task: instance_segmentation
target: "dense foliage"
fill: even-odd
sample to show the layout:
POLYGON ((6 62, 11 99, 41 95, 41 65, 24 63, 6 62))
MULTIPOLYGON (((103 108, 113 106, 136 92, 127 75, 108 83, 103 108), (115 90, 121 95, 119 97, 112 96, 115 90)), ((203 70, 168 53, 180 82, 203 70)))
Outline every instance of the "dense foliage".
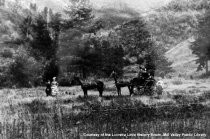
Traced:
POLYGON ((59 17, 59 15, 53 15, 51 12, 51 20, 47 22, 47 16, 46 18, 47 12, 45 7, 44 14, 38 13, 38 15, 30 15, 25 18, 20 26, 20 31, 22 35, 23 43, 23 44, 27 49, 32 57, 34 57, 38 63, 41 63, 45 68, 43 69, 44 71, 42 75, 43 81, 49 80, 53 79, 51 78, 58 75, 58 67, 56 67, 56 57, 58 45, 58 38, 60 30, 59 17))
POLYGON ((14 85, 17 87, 31 87, 34 85, 40 85, 41 79, 40 81, 41 77, 40 76, 43 71, 43 65, 38 62, 31 56, 29 54, 25 49, 21 47, 21 49, 20 47, 13 63, 11 64, 7 73, 8 74, 7 79, 7 86, 12 85, 10 86, 14 85), (37 82, 38 81, 40 82, 37 82))
POLYGON ((192 46, 193 53, 197 55, 198 57, 197 61, 195 61, 199 64, 198 69, 198 70, 202 70, 204 67, 206 70, 206 74, 208 71, 208 61, 210 58, 210 40, 209 42, 210 36, 210 29, 209 31, 210 23, 210 10, 208 10, 205 14, 205 15, 199 22, 197 34, 196 36, 196 40, 192 46))
POLYGON ((108 77, 113 70, 117 71, 119 75, 123 75, 123 67, 135 64, 143 65, 154 75, 157 70, 166 73, 170 71, 170 63, 164 57, 162 48, 155 44, 147 23, 144 19, 138 16, 136 12, 128 8, 123 12, 128 14, 131 18, 124 17, 116 14, 111 14, 107 12, 99 18, 94 17, 93 10, 89 3, 84 1, 71 1, 71 2, 64 12, 65 19, 61 17, 64 16, 58 13, 54 13, 51 9, 45 8, 41 11, 37 11, 37 6, 33 4, 30 5, 30 9, 25 9, 21 7, 13 9, 18 13, 13 12, 14 17, 19 18, 16 23, 16 31, 19 36, 9 42, 15 43, 15 44, 26 52, 26 55, 15 56, 20 52, 18 48, 14 55, 8 55, 9 58, 13 59, 9 67, 11 77, 7 77, 14 81, 14 84, 21 87, 26 86, 32 86, 40 82, 50 79, 55 76, 58 76, 60 80, 69 82, 72 74, 80 74, 84 79, 90 76, 103 77, 108 77), (19 77, 24 76, 24 81, 19 77), (39 65, 35 69, 34 65, 39 65))

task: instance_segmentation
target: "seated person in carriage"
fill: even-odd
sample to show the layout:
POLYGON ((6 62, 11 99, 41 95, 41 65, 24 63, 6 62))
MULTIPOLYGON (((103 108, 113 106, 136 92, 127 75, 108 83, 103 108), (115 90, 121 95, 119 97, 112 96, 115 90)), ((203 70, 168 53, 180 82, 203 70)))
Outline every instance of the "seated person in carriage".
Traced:
MULTIPOLYGON (((138 75, 137 79, 138 78, 137 90, 140 90, 140 88, 144 88, 142 89, 147 90, 146 93, 146 94, 150 94, 151 95, 153 88, 153 87, 155 83, 154 77, 151 71, 150 72, 144 67, 140 66, 139 69, 140 69, 138 75)), ((144 92, 145 94, 145 91, 144 92)))
POLYGON ((149 78, 150 75, 149 74, 147 71, 148 70, 144 67, 140 66, 139 68, 140 70, 138 74, 138 78, 145 80, 149 78))
POLYGON ((151 71, 150 72, 144 67, 140 66, 139 68, 140 70, 138 74, 138 78, 144 80, 150 79, 154 79, 154 77, 151 71))

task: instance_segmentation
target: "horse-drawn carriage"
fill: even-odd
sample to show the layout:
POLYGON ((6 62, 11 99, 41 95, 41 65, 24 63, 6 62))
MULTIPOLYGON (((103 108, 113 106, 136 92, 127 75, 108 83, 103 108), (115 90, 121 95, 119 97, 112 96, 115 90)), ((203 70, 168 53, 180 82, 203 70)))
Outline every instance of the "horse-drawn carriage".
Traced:
POLYGON ((154 78, 151 76, 148 78, 133 78, 130 82, 132 94, 145 95, 153 95, 156 82, 154 78))
MULTIPOLYGON (((121 94, 121 88, 124 87, 128 87, 131 96, 132 94, 143 95, 153 95, 155 91, 154 91, 156 86, 156 82, 153 76, 151 76, 149 72, 146 71, 142 74, 140 75, 139 73, 138 77, 134 78, 129 81, 121 81, 117 80, 117 75, 115 71, 113 71, 111 75, 114 79, 117 90, 118 95, 120 96, 121 94), (136 89, 138 91, 133 91, 136 89)), ((84 93, 84 96, 88 96, 88 90, 97 89, 99 92, 99 96, 102 96, 103 94, 104 88, 104 84, 102 81, 98 80, 92 81, 94 82, 88 83, 83 82, 78 78, 80 77, 75 76, 71 82, 70 84, 73 85, 81 85, 81 87, 84 93)), ((49 90, 46 91, 47 95, 48 95, 47 91, 49 90)))
POLYGON ((140 70, 137 77, 132 79, 130 82, 131 88, 132 93, 131 91, 131 93, 135 94, 144 95, 153 95, 156 82, 154 78, 154 76, 152 76, 151 72, 146 70, 146 68, 144 68, 140 67, 140 70), (133 90, 136 88, 136 91, 133 90))
POLYGON ((130 91, 130 95, 134 94, 147 95, 153 95, 154 90, 156 82, 153 76, 152 76, 146 71, 144 72, 143 70, 142 74, 139 74, 138 77, 134 78, 129 81, 118 81, 117 79, 117 75, 115 71, 113 71, 111 75, 113 77, 114 77, 116 88, 117 86, 118 95, 121 95, 121 87, 128 87, 129 91, 130 91), (137 89, 137 91, 135 91, 133 90, 137 89))

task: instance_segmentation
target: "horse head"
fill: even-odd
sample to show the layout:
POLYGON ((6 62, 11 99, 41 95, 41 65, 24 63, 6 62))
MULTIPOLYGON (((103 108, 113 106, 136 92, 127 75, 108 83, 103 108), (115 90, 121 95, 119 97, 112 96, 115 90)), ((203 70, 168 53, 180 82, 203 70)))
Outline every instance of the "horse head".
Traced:
POLYGON ((117 74, 115 70, 114 69, 110 75, 110 79, 112 77, 116 78, 117 76, 117 74))

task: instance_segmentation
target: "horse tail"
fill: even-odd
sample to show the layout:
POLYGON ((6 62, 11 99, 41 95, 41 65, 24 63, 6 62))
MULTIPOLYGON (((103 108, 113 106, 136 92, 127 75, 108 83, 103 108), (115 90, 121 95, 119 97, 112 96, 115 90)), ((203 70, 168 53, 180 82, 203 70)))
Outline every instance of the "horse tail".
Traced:
POLYGON ((102 87, 104 91, 105 89, 105 85, 102 81, 101 84, 102 87))
POLYGON ((103 82, 101 81, 96 81, 97 85, 102 89, 104 90, 105 88, 105 86, 103 82))

